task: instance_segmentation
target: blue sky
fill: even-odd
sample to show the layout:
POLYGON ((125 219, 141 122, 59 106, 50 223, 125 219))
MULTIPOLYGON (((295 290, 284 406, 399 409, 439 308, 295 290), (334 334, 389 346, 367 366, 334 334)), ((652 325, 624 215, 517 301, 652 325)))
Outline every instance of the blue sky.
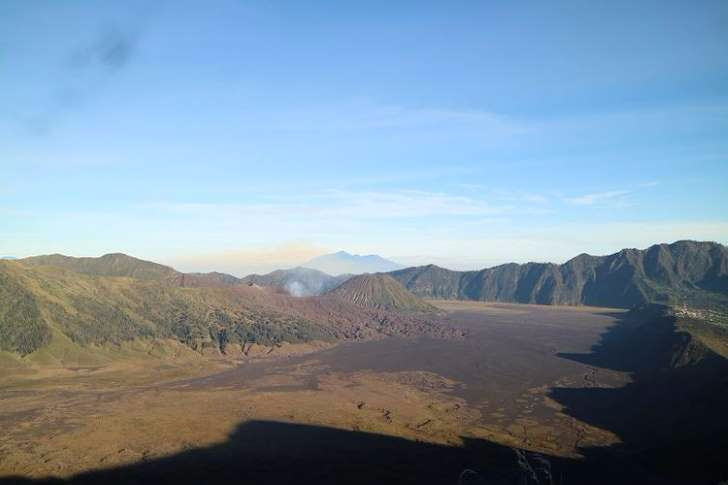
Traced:
POLYGON ((685 238, 728 241, 728 4, 722 1, 566 2, 280 2, 276 1, 154 2, 8 1, 0 3, 0 254, 20 256, 55 252, 93 256, 116 250, 168 263, 185 270, 221 270, 240 274, 291 265, 330 250, 383 254, 409 265, 432 262, 456 268, 475 268, 510 261, 562 261, 583 251, 596 254, 685 238))

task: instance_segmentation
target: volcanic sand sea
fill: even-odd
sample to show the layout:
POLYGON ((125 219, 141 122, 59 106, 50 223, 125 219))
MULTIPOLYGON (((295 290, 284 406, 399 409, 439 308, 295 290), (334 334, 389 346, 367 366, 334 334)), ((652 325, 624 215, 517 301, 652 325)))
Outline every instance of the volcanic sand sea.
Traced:
POLYGON ((397 436, 419 441, 458 445, 462 436, 483 438, 509 446, 516 446, 563 456, 578 456, 578 447, 608 445, 619 441, 615 435, 572 418, 548 394, 553 387, 619 387, 630 381, 625 373, 602 369, 560 357, 559 353, 588 353, 603 333, 625 315, 622 310, 474 303, 476 302, 434 302, 443 310, 442 321, 467 331, 463 339, 391 338, 358 343, 344 343, 323 351, 281 359, 248 363, 222 371, 215 365, 212 371, 185 378, 160 377, 155 383, 155 366, 144 366, 119 374, 87 371, 75 378, 37 380, 32 382, 0 383, 0 475, 15 474, 27 476, 70 475, 80 471, 132 463, 224 441, 239 423, 260 419, 318 425, 397 436))

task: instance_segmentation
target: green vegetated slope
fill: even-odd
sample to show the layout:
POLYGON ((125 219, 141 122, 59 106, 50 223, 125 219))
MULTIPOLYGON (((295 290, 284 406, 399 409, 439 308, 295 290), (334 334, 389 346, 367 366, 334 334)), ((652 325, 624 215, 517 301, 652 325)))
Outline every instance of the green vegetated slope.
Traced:
POLYGON ((388 273, 416 295, 428 298, 457 299, 547 304, 584 305, 631 308, 650 303, 685 304, 703 307, 728 307, 728 247, 711 242, 680 241, 675 243, 654 245, 645 250, 627 249, 608 256, 593 256, 582 254, 561 265, 546 263, 507 264, 478 271, 452 271, 432 265, 405 269, 388 273))
POLYGON ((234 286, 240 284, 241 280, 231 275, 216 272, 206 273, 181 273, 170 267, 156 263, 139 259, 122 253, 112 253, 97 257, 71 257, 58 254, 37 256, 25 258, 18 261, 25 265, 36 267, 43 266, 52 266, 88 275, 103 276, 129 277, 137 279, 160 281, 171 285, 185 287, 199 287, 234 286))
POLYGON ((728 360, 728 322, 726 319, 726 314, 721 313, 717 319, 713 315, 705 316, 707 315, 687 316, 679 311, 676 316, 676 325, 678 329, 689 334, 707 348, 716 354, 728 360))
POLYGON ((0 261, 0 350, 4 350, 27 354, 49 343, 51 336, 51 329, 41 314, 41 309, 36 297, 19 276, 20 270, 17 264, 4 261, 0 261))
MULTIPOLYGON (((180 288, 155 279, 145 279, 89 275, 54 266, 32 266, 18 262, 0 261, 0 349, 25 355, 47 345, 56 334, 83 346, 121 343, 142 338, 169 338, 177 340, 196 350, 211 346, 224 351, 227 345, 251 342, 269 345, 280 343, 332 339, 334 335, 330 328, 290 313, 279 312, 266 302, 266 295, 248 294, 259 290, 241 287, 217 288, 180 288)), ((152 275, 145 270, 140 275, 152 275)))
POLYGON ((162 280, 168 278, 174 278, 178 273, 173 268, 148 261, 141 260, 121 253, 112 253, 97 257, 83 257, 77 258, 58 254, 35 256, 19 260, 24 264, 32 266, 53 266, 85 274, 101 276, 122 276, 150 280, 162 280))
POLYGON ((386 274, 380 273, 376 274, 363 274, 349 279, 333 290, 331 294, 362 307, 408 312, 435 312, 436 308, 416 296, 395 279, 386 274))

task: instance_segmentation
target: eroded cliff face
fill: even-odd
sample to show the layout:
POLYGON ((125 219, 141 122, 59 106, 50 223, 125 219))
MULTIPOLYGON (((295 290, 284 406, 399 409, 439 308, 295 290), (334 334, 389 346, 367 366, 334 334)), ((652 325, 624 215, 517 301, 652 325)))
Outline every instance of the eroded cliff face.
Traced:
POLYGON ((593 256, 582 254, 561 265, 546 263, 508 264, 477 271, 457 272, 432 265, 405 269, 389 273, 415 295, 426 298, 459 299, 547 304, 580 305, 632 308, 654 302, 677 303, 698 301, 702 304, 728 304, 728 249, 720 244, 708 242, 681 241, 671 244, 655 245, 645 250, 627 249, 608 256, 593 256))

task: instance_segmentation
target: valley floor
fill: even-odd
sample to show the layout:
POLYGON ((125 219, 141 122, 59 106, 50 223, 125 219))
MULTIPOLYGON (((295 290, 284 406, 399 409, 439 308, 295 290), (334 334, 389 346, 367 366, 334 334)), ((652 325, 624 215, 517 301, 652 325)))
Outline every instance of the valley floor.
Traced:
MULTIPOLYGON (((475 438, 507 446, 542 452, 554 457, 578 457, 582 448, 611 445, 620 441, 615 434, 574 418, 550 395, 554 388, 615 388, 630 382, 627 373, 595 367, 563 355, 588 354, 604 332, 624 315, 620 310, 486 304, 470 302, 435 302, 444 311, 443 320, 468 332, 465 339, 399 338, 344 344, 314 352, 273 360, 251 361, 236 367, 209 359, 194 360, 194 365, 142 361, 122 367, 67 369, 63 375, 35 378, 5 378, 0 384, 0 480, 11 475, 32 478, 52 476, 68 477, 82 472, 156 460, 225 442, 247 423, 269 422, 302 424, 404 438, 417 442, 457 447, 475 438)), ((256 450, 276 443, 255 443, 256 450)))

